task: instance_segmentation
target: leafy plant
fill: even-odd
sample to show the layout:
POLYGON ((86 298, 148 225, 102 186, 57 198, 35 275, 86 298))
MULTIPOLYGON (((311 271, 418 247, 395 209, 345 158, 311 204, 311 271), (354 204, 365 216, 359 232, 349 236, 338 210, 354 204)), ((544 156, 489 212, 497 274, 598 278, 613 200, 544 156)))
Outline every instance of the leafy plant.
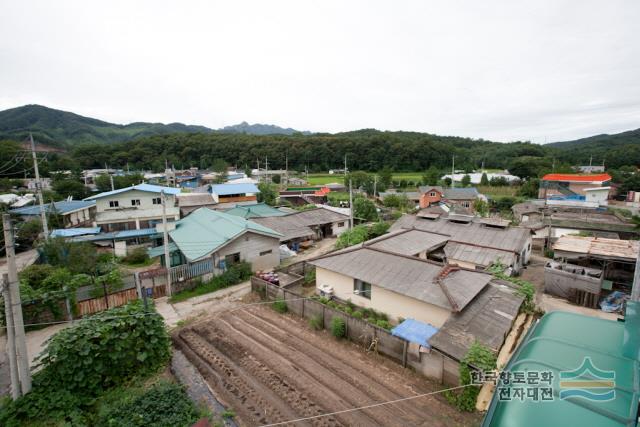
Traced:
MULTIPOLYGON (((464 358, 460 363, 459 372, 461 385, 466 385, 471 384, 471 366, 486 372, 496 369, 496 356, 489 348, 476 341, 472 344, 464 358)), ((474 411, 478 395, 480 390, 480 386, 469 386, 456 391, 451 391, 445 392, 445 396, 449 402, 461 410, 470 412, 474 411)))
POLYGON ((346 325, 345 320, 338 316, 334 316, 332 320, 331 325, 331 332, 333 336, 337 338, 341 338, 345 337, 346 333, 346 325))
MULTIPOLYGON (((209 282, 202 284, 197 282, 193 288, 184 290, 176 293, 170 298, 170 303, 175 303, 183 301, 193 297, 206 294, 240 283, 247 280, 251 277, 252 271, 251 264, 246 262, 240 262, 232 265, 221 275, 213 277, 209 282)), ((266 289, 259 291, 263 300, 266 296, 266 289)))
POLYGON ((320 330, 323 329, 323 321, 321 316, 317 315, 313 316, 309 319, 309 325, 312 329, 316 330, 320 330))
POLYGON ((135 249, 122 258, 122 262, 132 265, 148 263, 150 259, 148 253, 144 247, 140 247, 135 249))
POLYGON ((357 319, 362 319, 363 317, 363 312, 359 310, 358 311, 354 311, 352 314, 353 317, 357 319))
POLYGON ((376 323, 377 326, 386 330, 392 329, 391 328, 391 324, 386 320, 377 320, 376 323))
POLYGON ((227 408, 226 410, 221 413, 221 416, 226 419, 230 419, 235 417, 236 415, 233 409, 231 408, 227 408))
POLYGON ((288 312, 288 307, 286 301, 282 300, 277 300, 272 303, 272 308, 277 312, 282 314, 288 312))

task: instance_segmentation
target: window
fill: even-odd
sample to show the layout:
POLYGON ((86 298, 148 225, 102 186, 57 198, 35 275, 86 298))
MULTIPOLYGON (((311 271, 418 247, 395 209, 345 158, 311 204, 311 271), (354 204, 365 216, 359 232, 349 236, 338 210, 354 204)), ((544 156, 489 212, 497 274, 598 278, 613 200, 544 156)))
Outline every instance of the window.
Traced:
POLYGON ((225 264, 228 266, 235 264, 240 262, 240 253, 234 253, 225 256, 225 264))
POLYGON ((268 251, 263 251, 259 253, 259 256, 264 256, 272 253, 272 250, 266 250, 268 251))
POLYGON ((430 192, 429 195, 431 197, 436 197, 436 192, 430 192))
POLYGON ((162 204, 161 198, 159 197, 157 197, 152 199, 152 203, 155 205, 159 205, 162 204))
POLYGON ((117 201, 109 201, 109 207, 112 208, 118 208, 119 206, 119 201, 115 200, 117 201))
POLYGON ((337 222, 337 227, 343 227, 345 226, 345 222, 339 222, 338 224, 337 222))
POLYGON ((132 199, 131 201, 131 205, 134 206, 140 206, 140 199, 132 199))
POLYGON ((372 286, 368 283, 360 280, 358 279, 354 279, 354 293, 362 297, 369 299, 371 299, 371 290, 372 286))
POLYGON ((470 206, 470 202, 468 201, 463 201, 462 203, 461 201, 461 206, 466 207, 464 208, 469 208, 470 206))

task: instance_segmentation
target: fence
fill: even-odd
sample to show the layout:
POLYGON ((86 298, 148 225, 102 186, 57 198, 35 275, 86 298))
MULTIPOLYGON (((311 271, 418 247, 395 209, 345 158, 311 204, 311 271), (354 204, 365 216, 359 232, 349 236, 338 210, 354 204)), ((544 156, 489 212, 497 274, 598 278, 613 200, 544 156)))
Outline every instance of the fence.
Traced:
POLYGON ((456 360, 436 351, 425 352, 420 350, 419 346, 393 335, 388 331, 364 320, 355 318, 312 299, 306 298, 285 288, 281 288, 273 284, 256 277, 251 277, 251 290, 258 293, 267 301, 281 300, 285 301, 290 312, 307 319, 315 318, 320 319, 324 328, 330 330, 333 319, 337 317, 344 319, 346 330, 346 338, 368 349, 375 343, 375 348, 377 352, 384 355, 405 367, 409 366, 425 376, 446 384, 459 385, 459 361, 456 360))

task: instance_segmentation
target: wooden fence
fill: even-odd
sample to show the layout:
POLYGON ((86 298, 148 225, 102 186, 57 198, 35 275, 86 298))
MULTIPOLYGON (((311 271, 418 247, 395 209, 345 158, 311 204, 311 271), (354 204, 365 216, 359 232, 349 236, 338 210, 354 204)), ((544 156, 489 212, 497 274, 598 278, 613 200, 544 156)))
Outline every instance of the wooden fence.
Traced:
POLYGON ((77 302, 78 315, 82 317, 112 308, 121 306, 132 300, 138 299, 137 290, 133 288, 109 294, 106 296, 84 300, 77 302))

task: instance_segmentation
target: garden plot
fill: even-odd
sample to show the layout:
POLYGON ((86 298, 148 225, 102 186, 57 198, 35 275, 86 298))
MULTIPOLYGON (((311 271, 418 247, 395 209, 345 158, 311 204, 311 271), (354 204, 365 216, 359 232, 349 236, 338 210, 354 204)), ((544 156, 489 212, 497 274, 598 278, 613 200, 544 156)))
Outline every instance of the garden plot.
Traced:
MULTIPOLYGON (((254 426, 288 421, 404 398, 434 391, 441 387, 382 357, 367 353, 355 344, 337 340, 325 332, 313 332, 301 319, 286 315, 281 315, 264 306, 253 307, 228 313, 180 330, 174 336, 174 341, 201 373, 222 402, 235 413, 240 424, 254 426)), ((363 410, 348 412, 292 423, 286 425, 351 426, 426 426, 475 425, 480 420, 476 415, 462 414, 447 404, 442 395, 419 398, 363 410)))

